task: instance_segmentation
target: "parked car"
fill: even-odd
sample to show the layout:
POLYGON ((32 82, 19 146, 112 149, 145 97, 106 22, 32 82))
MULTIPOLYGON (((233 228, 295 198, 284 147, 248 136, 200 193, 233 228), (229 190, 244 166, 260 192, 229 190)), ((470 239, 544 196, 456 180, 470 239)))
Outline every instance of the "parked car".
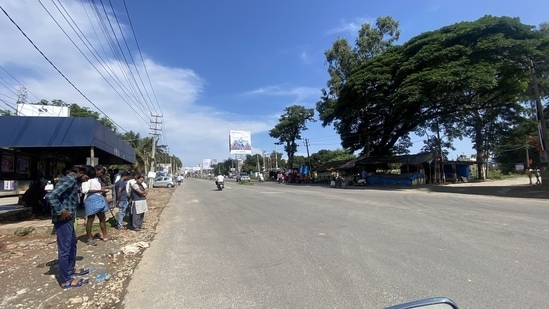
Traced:
POLYGON ((240 173, 236 176, 236 180, 237 182, 242 181, 250 181, 250 177, 246 172, 242 172, 240 173))
POLYGON ((164 177, 159 177, 155 178, 153 183, 153 187, 165 187, 170 188, 174 187, 174 183, 172 177, 166 176, 162 176, 164 177))

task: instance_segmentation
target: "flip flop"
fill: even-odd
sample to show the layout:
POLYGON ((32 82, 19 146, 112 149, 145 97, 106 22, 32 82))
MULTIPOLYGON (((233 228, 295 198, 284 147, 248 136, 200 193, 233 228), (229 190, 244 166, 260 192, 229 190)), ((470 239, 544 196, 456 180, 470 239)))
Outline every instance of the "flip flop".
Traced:
POLYGON ((75 270, 74 270, 68 274, 73 277, 76 276, 82 276, 88 274, 89 274, 90 270, 89 268, 81 268, 77 271, 79 272, 75 272, 75 270))
POLYGON ((60 285, 64 289, 68 289, 82 286, 83 285, 89 283, 89 279, 79 279, 76 284, 73 284, 73 279, 72 279, 60 285))

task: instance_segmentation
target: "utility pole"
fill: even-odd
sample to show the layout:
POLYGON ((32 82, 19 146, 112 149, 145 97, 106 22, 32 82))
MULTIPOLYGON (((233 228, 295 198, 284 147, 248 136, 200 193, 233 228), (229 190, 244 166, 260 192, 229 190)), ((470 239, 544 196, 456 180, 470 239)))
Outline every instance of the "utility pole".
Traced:
POLYGON ((256 158, 258 173, 261 173, 260 166, 259 158, 259 154, 256 154, 256 158))
MULTIPOLYGON (((149 175, 150 174, 155 172, 155 164, 156 142, 160 134, 162 121, 161 122, 162 115, 155 115, 151 114, 151 125, 150 130, 151 128, 152 142, 152 148, 151 163, 149 171, 149 175)), ((149 187, 151 187, 152 189, 153 183, 153 178, 149 178, 149 187)))
POLYGON ((305 138, 305 144, 307 152, 308 163, 309 167, 309 174, 311 173, 312 169, 310 158, 309 151, 309 142, 307 138, 305 138))
POLYGON ((530 163, 529 152, 529 143, 527 142, 525 146, 526 152, 526 165, 525 169, 526 171, 529 167, 530 169, 530 165, 529 161, 530 163))
MULTIPOLYGON (((549 136, 547 130, 547 126, 543 112, 543 108, 540 95, 538 82, 533 61, 530 59, 530 69, 532 76, 532 81, 535 98, 536 106, 536 112, 538 123, 539 138, 540 142, 541 150, 541 162, 545 163, 549 163, 547 159, 547 148, 546 148, 549 144, 549 136)), ((542 172, 542 184, 546 185, 549 181, 549 176, 546 168, 543 174, 542 172)))
POLYGON ((275 170, 278 171, 278 165, 277 150, 277 146, 275 143, 275 170))

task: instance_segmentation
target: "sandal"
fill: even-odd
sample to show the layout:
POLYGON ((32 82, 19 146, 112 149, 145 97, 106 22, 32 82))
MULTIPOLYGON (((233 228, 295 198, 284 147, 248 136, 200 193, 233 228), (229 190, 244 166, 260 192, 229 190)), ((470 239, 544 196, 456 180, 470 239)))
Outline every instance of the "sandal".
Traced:
POLYGON ((89 283, 89 279, 79 279, 75 284, 74 279, 72 279, 60 285, 63 289, 67 289, 77 287, 79 287, 85 284, 89 283))
POLYGON ((69 271, 69 276, 73 277, 76 276, 82 276, 87 274, 91 271, 90 270, 89 268, 81 268, 77 270, 76 269, 70 272, 69 271))

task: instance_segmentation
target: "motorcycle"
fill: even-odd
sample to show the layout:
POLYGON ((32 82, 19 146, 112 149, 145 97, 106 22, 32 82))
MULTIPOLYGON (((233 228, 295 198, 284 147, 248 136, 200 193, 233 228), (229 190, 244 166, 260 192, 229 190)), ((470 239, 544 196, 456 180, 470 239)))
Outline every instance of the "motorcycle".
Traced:
POLYGON ((224 187, 224 182, 216 182, 217 188, 219 191, 222 191, 224 187))
POLYGON ((411 309, 415 308, 432 309, 459 309, 456 303, 448 298, 442 297, 437 297, 435 298, 431 298, 420 300, 414 301, 385 308, 386 309, 411 309))

